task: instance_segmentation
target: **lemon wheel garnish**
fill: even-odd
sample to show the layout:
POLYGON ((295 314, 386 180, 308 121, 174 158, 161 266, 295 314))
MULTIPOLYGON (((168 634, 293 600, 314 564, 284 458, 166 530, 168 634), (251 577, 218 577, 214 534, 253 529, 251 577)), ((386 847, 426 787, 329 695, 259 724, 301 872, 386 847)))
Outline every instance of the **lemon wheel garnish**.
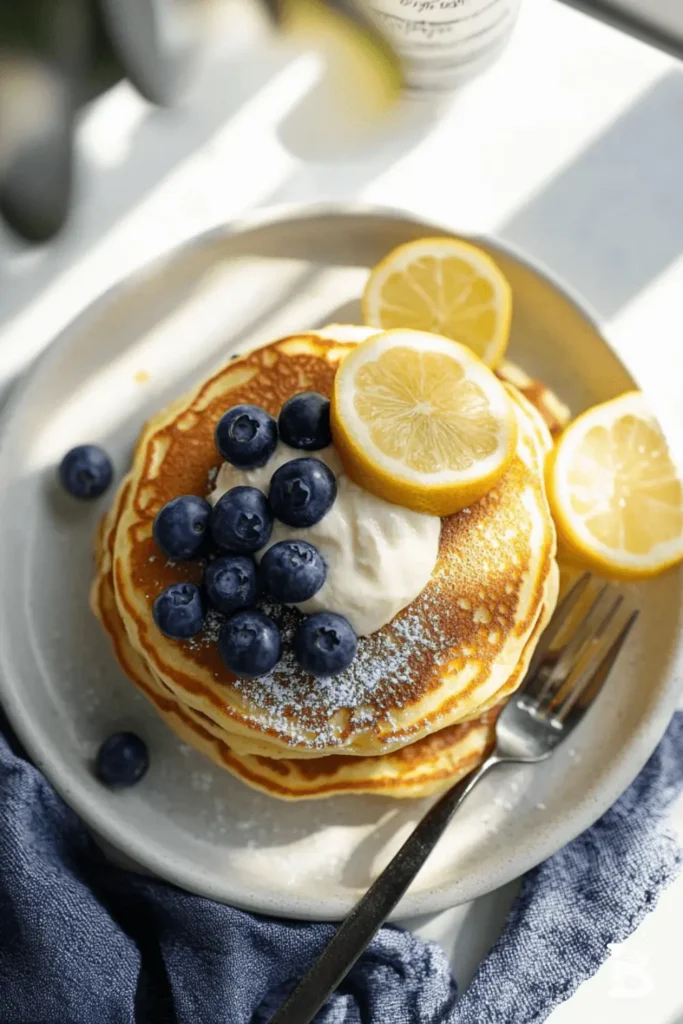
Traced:
POLYGON ((623 578, 637 578, 655 575, 683 559, 683 487, 660 427, 648 408, 644 396, 638 392, 631 392, 590 409, 569 426, 560 439, 548 466, 548 494, 561 542, 566 549, 584 564, 607 574, 623 578))
POLYGON ((362 300, 363 314, 366 324, 382 329, 410 328, 439 334, 466 345, 490 367, 495 367, 504 355, 509 337, 512 303, 510 286, 493 260, 481 249, 456 238, 427 238, 402 245, 395 249, 371 271, 362 300))
POLYGON ((411 330, 396 330, 379 334, 358 345, 342 362, 334 382, 331 411, 332 435, 346 470, 354 481, 380 497, 415 510, 443 516, 459 511, 486 493, 507 468, 515 450, 517 431, 515 412, 502 385, 485 365, 465 347, 444 337, 411 330))
POLYGON ((319 0, 281 0, 282 26, 290 38, 308 47, 312 45, 323 55, 325 68, 323 79, 317 83, 317 88, 330 93, 329 99, 339 96, 345 112, 359 121, 372 122, 384 115, 395 105, 400 96, 403 83, 403 69, 397 54, 363 6, 359 5, 350 13, 343 4, 336 4, 319 0))

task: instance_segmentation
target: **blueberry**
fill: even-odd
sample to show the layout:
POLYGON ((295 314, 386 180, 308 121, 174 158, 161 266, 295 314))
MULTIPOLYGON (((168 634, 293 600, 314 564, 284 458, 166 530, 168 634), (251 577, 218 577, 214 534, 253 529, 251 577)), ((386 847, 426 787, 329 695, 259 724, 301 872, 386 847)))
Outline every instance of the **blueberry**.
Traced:
POLYGON ((264 555, 260 566, 264 585, 268 593, 276 600, 286 604, 292 604, 305 601, 318 592, 325 582, 327 569, 326 564, 316 547, 307 542, 287 540, 274 544, 264 555))
POLYGON ((162 507, 154 520, 153 533, 158 546, 167 557, 174 559, 190 559, 200 554, 205 546, 211 508, 207 501, 193 495, 186 495, 175 498, 162 507))
POLYGON ((203 583, 208 600, 215 609, 224 614, 231 614, 241 609, 254 605, 258 592, 256 567, 252 558, 246 555, 236 554, 228 554, 217 558, 206 566, 203 583))
POLYGON ((330 417, 330 401, 317 392, 303 392, 292 397, 282 405, 278 421, 278 428, 281 439, 290 447, 312 451, 324 448, 331 444, 330 417))
POLYGON ((276 470, 271 479, 269 497, 270 505, 275 516, 284 523, 293 527, 309 527, 319 522, 334 503, 337 491, 335 476, 326 464, 316 458, 306 457, 289 461, 276 470))
POLYGON ((95 499, 106 491, 112 481, 113 469, 111 460, 105 451, 96 445, 87 444, 74 447, 65 455, 59 467, 59 477, 62 484, 69 494, 80 499, 95 499))
POLYGON ((139 781, 147 771, 149 764, 149 757, 146 744, 139 736, 130 732, 120 732, 112 735, 102 743, 97 754, 95 768, 98 778, 107 785, 115 787, 131 786, 139 781))
POLYGON ((200 589, 197 585, 187 582, 177 582, 165 589, 154 601, 153 610, 154 621, 161 632, 166 636, 173 639, 184 639, 192 637, 202 629, 204 622, 204 604, 200 589))
POLYGON ((237 486, 224 493, 214 507, 211 516, 211 532, 214 541, 219 548, 229 551, 241 553, 251 553, 264 546, 268 542, 272 528, 272 514, 264 494, 255 487, 237 486))
POLYGON ((294 653, 300 665, 305 671, 317 676, 330 676, 338 674, 347 668, 355 657, 357 646, 357 637, 349 622, 341 615, 328 612, 321 612, 304 619, 297 629, 293 641, 294 653))
POLYGON ((221 631, 218 642, 219 650, 225 664, 236 676, 255 677, 269 672, 279 662, 281 655, 281 639, 279 630, 275 622, 263 613, 252 611, 240 611, 227 620, 221 631))
POLYGON ((277 444, 277 425, 275 419, 261 407, 252 405, 242 404, 233 407, 226 412, 218 422, 215 432, 215 442, 220 455, 228 462, 237 467, 247 469, 262 467, 267 463, 274 451, 277 444))

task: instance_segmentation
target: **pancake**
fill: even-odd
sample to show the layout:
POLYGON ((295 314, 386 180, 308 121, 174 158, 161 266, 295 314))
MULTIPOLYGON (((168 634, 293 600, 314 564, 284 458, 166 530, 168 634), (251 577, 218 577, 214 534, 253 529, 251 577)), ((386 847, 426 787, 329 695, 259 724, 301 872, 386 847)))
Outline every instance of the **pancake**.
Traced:
MULTIPOLYGON (((342 333, 360 329, 330 328, 327 337, 312 333, 282 340, 230 363, 189 395, 155 417, 144 430, 136 448, 132 472, 120 491, 112 519, 112 568, 115 604, 128 642, 159 691, 206 725, 208 732, 242 755, 316 759, 331 754, 365 757, 391 752, 433 732, 476 717, 511 691, 516 668, 545 607, 550 609, 555 561, 555 536, 543 488, 543 461, 551 440, 540 415, 512 388, 511 392, 520 424, 520 442, 512 466, 495 488, 473 507, 443 521, 439 558, 432 580, 418 598, 381 631, 360 640, 358 657, 349 670, 331 681, 307 678, 287 654, 273 673, 255 680, 236 679, 222 665, 215 641, 221 617, 213 616, 202 636, 181 644, 161 636, 150 615, 153 598, 167 585, 181 579, 199 582, 202 563, 169 563, 161 556, 152 538, 152 522, 160 506, 180 493, 206 493, 219 461, 213 442, 214 425, 225 409, 238 402, 256 402, 275 413, 292 393, 308 387, 329 394, 336 366, 355 339, 342 333), (329 339, 330 333, 341 338, 341 344, 329 339)), ((284 609, 279 616, 285 638, 297 619, 297 613, 284 609)))
MULTIPOLYGON (((444 520, 437 568, 423 593, 386 627, 361 642, 352 668, 330 682, 307 678, 288 655, 270 675, 254 680, 235 679, 222 665, 215 641, 219 624, 216 616, 200 638, 181 644, 164 638, 152 623, 151 603, 162 588, 179 579, 200 580, 201 563, 168 564, 159 554, 152 537, 152 521, 159 508, 178 493, 204 493, 217 462, 212 429, 225 408, 237 402, 256 401, 275 413, 291 393, 306 387, 329 393, 335 366, 346 348, 310 335, 291 338, 259 350, 221 370, 189 397, 150 422, 136 450, 130 488, 121 507, 114 547, 114 578, 116 597, 131 644, 182 704, 193 707, 233 734, 235 745, 246 752, 279 752, 279 756, 317 756, 322 753, 375 754, 394 749, 437 728, 472 717, 500 691, 512 673, 540 613, 544 591, 555 553, 555 537, 543 489, 542 462, 548 442, 522 398, 514 397, 520 424, 520 440, 516 459, 499 484, 474 507, 444 520)), ((286 609, 279 614, 284 638, 293 630, 298 614, 286 609)))
MULTIPOLYGON (((228 733, 221 736, 214 723, 198 712, 181 706, 168 689, 152 675, 146 663, 130 644, 115 599, 112 568, 112 552, 119 506, 125 500, 128 483, 121 490, 117 501, 104 521, 97 537, 96 554, 98 574, 91 593, 92 607, 109 636, 121 668, 151 702, 164 720, 180 739, 199 750, 217 764, 253 787, 272 796, 288 800, 321 798, 333 795, 369 793, 397 798, 416 798, 430 796, 451 786, 480 763, 493 746, 495 723, 503 702, 470 721, 447 727, 393 752, 375 757, 354 757, 339 755, 307 759, 275 758, 249 754, 239 754, 231 747, 228 733)), ((544 608, 511 680, 513 688, 519 685, 540 635, 554 607, 557 575, 554 571, 544 608)))

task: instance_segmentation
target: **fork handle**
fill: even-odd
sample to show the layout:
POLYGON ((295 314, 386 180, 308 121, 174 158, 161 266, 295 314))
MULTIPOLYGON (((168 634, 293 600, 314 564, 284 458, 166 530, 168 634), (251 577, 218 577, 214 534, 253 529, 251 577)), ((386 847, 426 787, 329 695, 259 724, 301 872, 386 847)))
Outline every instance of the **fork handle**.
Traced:
POLYGON ((309 1024, 355 963, 400 900, 436 845, 455 812, 485 773, 502 760, 492 755, 475 770, 461 780, 443 795, 427 812, 393 858, 337 930, 321 954, 285 1002, 271 1019, 269 1024, 309 1024))

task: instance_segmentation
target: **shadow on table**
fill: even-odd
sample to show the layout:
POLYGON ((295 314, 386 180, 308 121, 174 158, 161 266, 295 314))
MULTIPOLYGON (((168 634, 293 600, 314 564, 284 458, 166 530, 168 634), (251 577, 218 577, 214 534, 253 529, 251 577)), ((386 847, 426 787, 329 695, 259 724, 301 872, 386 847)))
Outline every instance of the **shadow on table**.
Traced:
MULTIPOLYGON (((211 220, 211 203, 205 188, 231 187, 231 180, 244 182, 244 172, 258 157, 244 152, 244 127, 236 122, 234 148, 224 132, 254 105, 255 137, 269 129, 261 107, 269 107, 268 90, 277 90, 277 79, 291 68, 297 56, 266 44, 236 55, 230 55, 206 68, 186 104, 166 111, 146 106, 133 92, 126 103, 127 82, 99 99, 99 109, 86 114, 79 142, 79 184, 71 217, 61 237, 44 247, 29 247, 19 242, 0 225, 0 330, 92 249, 120 220, 133 213, 184 162, 203 153, 217 165, 218 174, 210 174, 208 186, 201 174, 178 192, 179 213, 190 223, 211 220), (212 140, 221 134, 220 148, 211 152, 212 140), (107 124, 112 123, 111 138, 107 136, 107 124), (106 106, 111 105, 111 122, 106 106)), ((290 171, 286 170, 267 195, 249 196, 245 207, 306 200, 327 194, 340 198, 352 196, 404 155, 429 131, 438 115, 438 107, 417 108, 408 104, 367 139, 366 144, 339 150, 321 145, 313 123, 306 127, 307 93, 279 118, 280 142, 296 162, 290 171)))
POLYGON ((537 257, 581 294, 604 319, 612 317, 683 253, 683 72, 673 71, 660 79, 498 230, 501 236, 537 257))
POLYGON ((187 104, 174 109, 160 109, 148 106, 132 92, 129 104, 119 95, 132 87, 122 82, 98 101, 99 110, 88 112, 103 121, 96 141, 89 145, 88 114, 78 145, 79 178, 71 217, 62 235, 52 243, 39 248, 24 246, 8 235, 0 238, 0 326, 94 244, 122 217, 128 214, 180 164, 198 151, 254 96, 287 64, 284 55, 264 52, 257 57, 252 53, 218 62, 206 70, 187 104), (121 128, 120 119, 132 122, 128 135, 121 128), (112 139, 105 139, 109 116, 112 126, 112 139), (113 108, 107 115, 107 104, 113 108), (100 145, 104 155, 97 153, 100 145))
POLYGON ((447 105, 442 98, 426 98, 416 101, 405 99, 385 120, 373 122, 371 129, 345 138, 342 132, 335 142, 334 131, 336 112, 329 97, 330 108, 326 112, 324 95, 318 97, 313 89, 285 118, 279 127, 278 136, 285 149, 303 161, 298 170, 263 200, 263 205, 285 202, 305 202, 328 195, 338 200, 357 199, 360 190, 383 174, 419 144, 435 127, 447 105))

